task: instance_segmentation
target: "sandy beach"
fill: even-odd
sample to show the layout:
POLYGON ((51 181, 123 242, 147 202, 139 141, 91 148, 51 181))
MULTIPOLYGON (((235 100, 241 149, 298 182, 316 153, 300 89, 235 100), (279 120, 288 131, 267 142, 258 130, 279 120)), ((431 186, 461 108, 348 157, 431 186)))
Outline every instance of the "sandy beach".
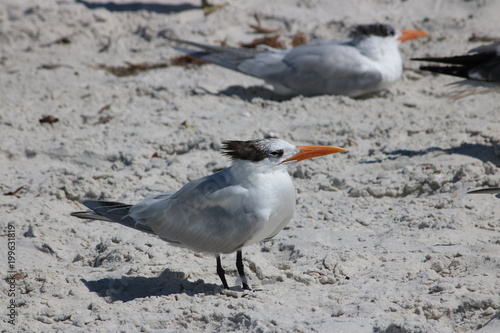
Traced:
POLYGON ((1 332, 374 332, 397 333, 422 332, 500 332, 500 199, 492 195, 466 195, 470 189, 500 186, 500 92, 494 91, 451 99, 457 79, 423 72, 411 57, 458 55, 500 37, 498 26, 499 0, 418 1, 330 1, 326 0, 266 1, 211 0, 226 7, 205 16, 198 0, 146 1, 5 0, 0 5, 0 214, 2 242, 1 332), (243 249, 244 261, 253 291, 242 291, 234 263, 235 254, 222 256, 231 290, 224 290, 215 271, 215 258, 171 246, 157 238, 106 222, 84 222, 68 215, 83 208, 82 199, 95 199, 135 203, 152 194, 175 190, 190 181, 230 166, 230 160, 220 154, 221 140, 246 140, 277 137, 297 145, 331 145, 346 148, 349 152, 305 161, 289 168, 297 190, 297 207, 291 223, 273 239, 243 249), (237 46, 263 36, 249 26, 257 24, 255 16, 288 48, 299 31, 310 41, 317 39, 346 39, 353 24, 387 22, 400 29, 424 29, 431 36, 401 44, 405 70, 402 79, 389 88, 366 98, 330 96, 279 98, 260 80, 213 65, 174 65, 171 60, 183 55, 172 48, 171 37, 204 43, 237 46))

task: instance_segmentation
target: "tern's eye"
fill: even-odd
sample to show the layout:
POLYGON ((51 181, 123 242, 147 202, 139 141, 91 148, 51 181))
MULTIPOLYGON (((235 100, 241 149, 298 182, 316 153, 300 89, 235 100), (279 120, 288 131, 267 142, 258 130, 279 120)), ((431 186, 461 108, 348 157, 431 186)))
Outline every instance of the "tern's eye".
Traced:
POLYGON ((280 150, 271 151, 270 153, 272 156, 279 157, 283 156, 284 152, 282 149, 278 149, 280 150))

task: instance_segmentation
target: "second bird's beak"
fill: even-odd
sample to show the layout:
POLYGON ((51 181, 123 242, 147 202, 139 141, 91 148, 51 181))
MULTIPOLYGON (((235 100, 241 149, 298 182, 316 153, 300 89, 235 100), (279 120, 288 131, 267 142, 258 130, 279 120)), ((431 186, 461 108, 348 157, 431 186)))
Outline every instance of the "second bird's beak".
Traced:
POLYGON ((283 163, 291 161, 299 162, 300 161, 311 158, 316 157, 347 151, 346 149, 336 147, 328 146, 296 146, 301 151, 282 162, 283 163))
POLYGON ((400 31, 402 32, 401 36, 398 37, 398 40, 402 42, 408 41, 413 39, 417 39, 417 38, 429 36, 430 35, 426 32, 421 30, 404 30, 400 31))

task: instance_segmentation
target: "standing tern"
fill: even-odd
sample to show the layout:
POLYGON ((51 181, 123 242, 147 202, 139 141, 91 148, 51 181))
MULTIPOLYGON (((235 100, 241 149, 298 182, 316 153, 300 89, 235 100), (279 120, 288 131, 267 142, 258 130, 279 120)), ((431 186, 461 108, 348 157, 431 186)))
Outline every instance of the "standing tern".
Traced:
POLYGON ((317 41, 287 50, 281 50, 268 47, 264 50, 247 49, 222 46, 209 45, 176 39, 171 40, 197 48, 173 47, 177 50, 205 61, 262 79, 273 86, 276 93, 282 95, 299 95, 310 96, 327 94, 338 95, 345 95, 355 97, 382 90, 399 79, 402 75, 403 66, 401 56, 398 49, 399 43, 429 35, 425 32, 420 30, 408 30, 396 31, 392 26, 384 24, 356 25, 351 33, 352 41, 327 40, 317 41))
POLYGON ((491 44, 485 45, 472 49, 465 55, 446 57, 438 57, 416 58, 411 60, 433 62, 447 64, 452 66, 421 66, 420 69, 429 71, 463 78, 473 80, 487 82, 493 82, 500 83, 500 42, 496 42, 491 44))
POLYGON ((223 153, 232 159, 232 165, 228 168, 211 175, 190 182, 176 192, 169 192, 148 197, 134 206, 117 202, 86 200, 82 203, 91 210, 70 214, 78 218, 100 220, 118 223, 137 230, 156 235, 161 239, 173 245, 215 255, 217 263, 217 272, 225 289, 229 289, 225 276, 225 272, 221 265, 220 254, 237 252, 236 266, 244 289, 250 289, 244 271, 241 248, 273 237, 285 227, 291 219, 295 208, 295 188, 287 169, 291 163, 315 157, 347 151, 345 149, 327 146, 295 146, 278 138, 246 141, 223 141, 223 153))

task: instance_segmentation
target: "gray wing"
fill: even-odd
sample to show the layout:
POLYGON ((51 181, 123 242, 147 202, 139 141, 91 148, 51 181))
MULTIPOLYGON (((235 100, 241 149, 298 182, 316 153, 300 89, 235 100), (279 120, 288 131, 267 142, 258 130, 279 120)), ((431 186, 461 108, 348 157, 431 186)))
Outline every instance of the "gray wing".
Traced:
POLYGON ((196 251, 211 253, 229 253, 241 248, 266 218, 259 216, 247 201, 248 195, 248 190, 238 185, 234 185, 234 179, 227 169, 220 172, 189 183, 169 198, 159 199, 155 197, 147 198, 142 202, 132 207, 129 214, 135 221, 151 228, 160 238, 173 244, 190 248, 196 251))
POLYGON ((287 52, 282 62, 286 68, 277 73, 271 73, 265 77, 266 81, 283 85, 292 90, 304 95, 312 95, 329 94, 355 96, 378 89, 382 81, 382 74, 372 66, 371 61, 363 55, 350 43, 334 41, 324 41, 297 47, 287 52))

